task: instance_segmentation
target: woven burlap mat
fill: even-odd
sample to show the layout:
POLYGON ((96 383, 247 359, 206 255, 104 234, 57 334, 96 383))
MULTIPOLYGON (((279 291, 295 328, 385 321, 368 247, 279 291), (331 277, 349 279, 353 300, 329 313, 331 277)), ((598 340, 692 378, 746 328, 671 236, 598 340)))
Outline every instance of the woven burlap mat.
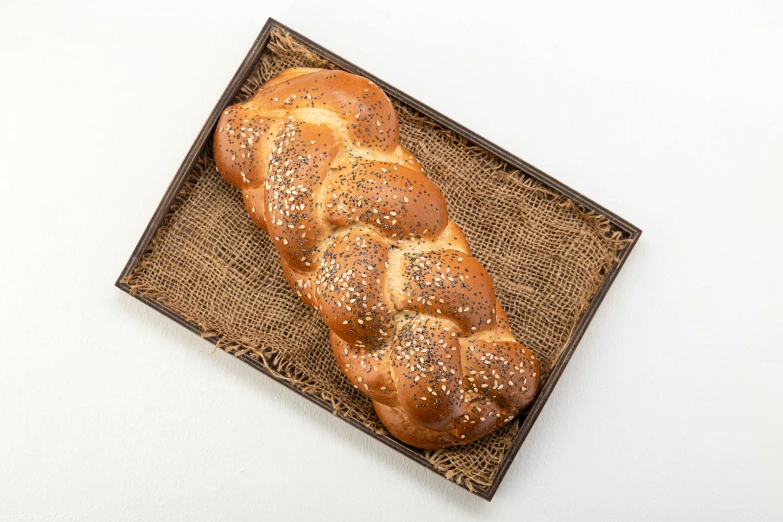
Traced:
MULTIPOLYGON (((267 236, 252 223, 245 210, 239 192, 220 179, 213 162, 210 144, 180 191, 175 202, 134 271, 124 280, 135 294, 152 298, 202 328, 204 337, 215 337, 220 348, 236 355, 245 354, 263 363, 274 375, 330 402, 336 413, 354 418, 378 432, 384 432, 368 399, 356 391, 341 374, 330 353, 328 331, 317 313, 300 302, 285 282, 276 251, 267 236)), ((545 380, 620 250, 627 243, 605 218, 587 212, 573 201, 514 170, 483 149, 467 144, 464 139, 393 99, 398 113, 403 144, 421 160, 430 178, 443 190, 451 217, 464 229, 474 253, 493 277, 496 293, 508 314, 515 337, 532 349, 541 361, 545 380)), ((523 418, 469 445, 422 453, 441 474, 472 489, 490 487, 503 457, 509 448, 523 418)), ((270 43, 234 102, 247 100, 261 84, 285 69, 293 66, 337 68, 281 31, 274 31, 270 43)))

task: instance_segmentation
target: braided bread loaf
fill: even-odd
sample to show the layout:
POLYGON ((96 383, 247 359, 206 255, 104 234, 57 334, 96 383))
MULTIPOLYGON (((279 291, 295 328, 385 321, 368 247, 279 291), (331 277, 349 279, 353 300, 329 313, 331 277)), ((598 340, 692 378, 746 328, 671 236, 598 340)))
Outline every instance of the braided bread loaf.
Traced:
POLYGON ((357 389, 372 399, 377 415, 393 436, 412 446, 429 449, 468 443, 509 422, 521 410, 531 403, 538 389, 539 364, 531 352, 515 341, 485 268, 472 256, 462 230, 448 218, 444 196, 426 176, 416 157, 400 145, 396 111, 382 90, 367 79, 339 71, 291 68, 266 83, 249 102, 232 106, 223 113, 214 136, 214 155, 218 171, 226 181, 242 190, 246 208, 253 221, 268 233, 279 251, 286 279, 304 302, 320 311, 331 332, 332 351, 340 368, 357 389))

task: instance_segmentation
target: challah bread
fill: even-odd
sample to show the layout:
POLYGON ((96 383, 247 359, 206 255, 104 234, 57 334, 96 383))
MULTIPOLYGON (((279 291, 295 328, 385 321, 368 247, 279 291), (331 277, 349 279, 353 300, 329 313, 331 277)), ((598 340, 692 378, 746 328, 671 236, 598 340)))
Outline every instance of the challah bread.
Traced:
POLYGON ((265 84, 250 101, 227 108, 220 118, 214 137, 214 156, 219 173, 231 184, 241 189, 247 211, 254 222, 268 233, 280 254, 284 274, 299 297, 319 311, 331 331, 332 352, 340 368, 357 389, 371 398, 380 419, 392 435, 411 446, 430 449, 469 443, 503 425, 531 403, 538 390, 539 365, 532 353, 514 339, 485 268, 472 256, 462 229, 449 219, 443 194, 425 175, 420 162, 400 144, 396 111, 382 90, 367 79, 339 71, 297 68, 286 70, 265 84))

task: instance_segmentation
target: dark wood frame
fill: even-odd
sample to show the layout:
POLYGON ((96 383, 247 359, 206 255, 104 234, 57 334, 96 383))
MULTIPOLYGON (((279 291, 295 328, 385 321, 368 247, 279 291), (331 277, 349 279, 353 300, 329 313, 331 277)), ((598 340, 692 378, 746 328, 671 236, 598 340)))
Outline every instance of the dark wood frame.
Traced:
MULTIPOLYGON (((610 270, 577 327, 564 351, 527 415, 509 450, 504 457, 492 486, 485 489, 475 488, 473 493, 489 501, 495 494, 509 467, 553 390, 603 299, 641 235, 642 231, 637 227, 517 157, 364 70, 345 60, 270 17, 201 130, 186 156, 115 285, 125 292, 130 293, 130 287, 121 281, 134 270, 166 215, 197 159, 203 151, 224 108, 229 105, 251 72, 266 47, 272 30, 279 28, 289 33, 298 41, 347 71, 369 78, 381 87, 388 95, 396 98, 447 128, 463 136, 470 142, 487 150, 525 174, 540 181, 584 206, 608 218, 614 226, 628 235, 630 242, 610 270)), ((386 435, 379 435, 354 419, 338 416, 343 420, 422 465, 437 472, 419 452, 386 435)), ((292 385, 275 377, 260 363, 245 355, 239 358, 256 369, 326 410, 332 412, 331 405, 319 397, 305 393, 292 385)), ((136 298, 197 334, 202 334, 201 329, 156 301, 136 294, 136 298)))

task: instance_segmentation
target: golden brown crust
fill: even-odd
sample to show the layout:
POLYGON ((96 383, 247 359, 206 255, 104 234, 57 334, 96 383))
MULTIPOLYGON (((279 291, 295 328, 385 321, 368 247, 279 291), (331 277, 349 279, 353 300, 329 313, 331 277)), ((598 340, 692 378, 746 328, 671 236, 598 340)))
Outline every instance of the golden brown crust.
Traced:
POLYGON ((392 435, 406 444, 423 449, 438 449, 459 444, 460 440, 450 432, 434 430, 412 421, 402 410, 399 406, 395 407, 374 401, 373 405, 379 418, 392 435))
POLYGON ((402 255, 397 276, 404 284, 394 292, 394 303, 397 309, 406 309, 448 318, 458 323, 461 335, 470 335, 486 330, 494 330, 493 320, 495 316, 495 298, 491 279, 481 263, 471 256, 460 251, 448 249, 421 253, 417 252, 409 252, 402 255))
POLYGON ((374 347, 384 344, 392 327, 391 320, 395 311, 386 295, 386 272, 388 245, 375 231, 366 231, 350 232, 328 240, 328 245, 321 259, 315 277, 316 292, 321 313, 325 322, 336 335, 355 347, 374 347))
POLYGON ((437 187, 417 170, 392 163, 357 158, 333 165, 335 169, 327 189, 325 216, 334 226, 343 227, 354 221, 364 222, 372 226, 388 239, 431 238, 439 236, 448 223, 445 200, 437 187))
POLYGON ((265 87, 257 93, 253 100, 259 111, 286 111, 298 109, 319 109, 332 112, 345 122, 351 142, 358 147, 366 147, 385 152, 391 152, 398 147, 399 132, 396 112, 384 93, 373 83, 363 78, 340 71, 319 70, 293 77, 285 81, 272 83, 271 87, 265 87))
POLYGON ((454 418, 464 413, 468 406, 464 400, 460 378, 462 374, 459 339, 456 334, 445 322, 433 317, 419 314, 410 314, 400 325, 393 341, 391 354, 392 376, 396 382, 399 404, 409 420, 431 429, 444 431, 452 427, 454 418))
POLYGON ((265 190, 263 184, 262 184, 257 187, 252 189, 243 190, 243 197, 246 209, 254 223, 260 228, 266 232, 268 232, 266 224, 266 212, 263 210, 266 204, 265 199, 265 190))
POLYGON ((353 346, 345 341, 333 332, 331 332, 331 343, 333 354, 338 365, 346 376, 354 385, 358 389, 376 401, 386 404, 397 404, 397 391, 390 372, 390 359, 387 353, 388 348, 367 349, 353 346))
POLYGON ((371 81, 344 72, 313 69, 288 69, 268 82, 249 102, 225 109, 214 135, 214 156, 219 173, 230 183, 242 190, 245 206, 254 223, 268 232, 280 254, 283 271, 298 297, 319 311, 331 331, 332 352, 341 370, 357 389, 372 399, 381 420, 394 436, 413 447, 432 449, 471 442, 510 421, 533 400, 538 389, 539 367, 531 352, 514 339, 485 268, 472 255, 463 232, 448 216, 445 199, 412 153, 399 145, 397 116, 387 96, 371 81))
POLYGON ((275 132, 282 126, 278 123, 273 125, 268 118, 263 117, 254 111, 246 109, 240 106, 233 106, 226 109, 219 120, 213 146, 215 161, 224 178, 231 184, 244 190, 256 187, 265 180, 267 165, 266 159, 271 147, 271 141, 275 132))

